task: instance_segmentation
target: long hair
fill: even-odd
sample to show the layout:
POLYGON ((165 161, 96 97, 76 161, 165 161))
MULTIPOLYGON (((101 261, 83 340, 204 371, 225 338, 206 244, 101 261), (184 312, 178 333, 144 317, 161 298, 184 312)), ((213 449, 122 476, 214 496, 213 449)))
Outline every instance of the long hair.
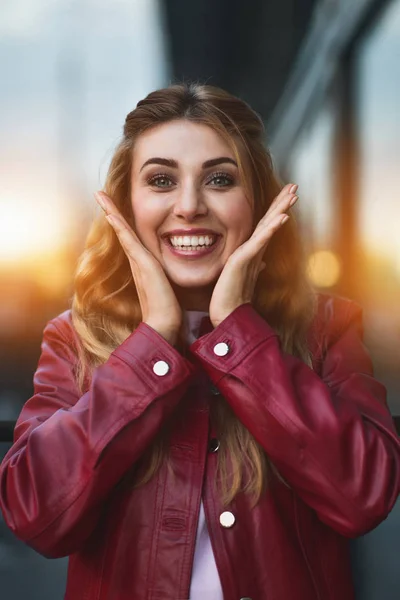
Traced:
MULTIPOLYGON (((264 145, 264 128, 260 117, 243 101, 216 87, 197 84, 180 84, 152 92, 127 115, 122 138, 113 155, 104 188, 126 220, 133 225, 133 218, 130 197, 130 179, 134 142, 145 131, 159 124, 181 119, 209 126, 227 141, 235 155, 246 194, 253 202, 254 226, 261 219, 282 187, 274 173, 270 154, 264 145)), ((105 362, 113 351, 131 334, 141 321, 141 309, 128 260, 113 230, 101 214, 93 221, 76 273, 72 312, 73 324, 79 339, 76 379, 81 392, 89 383, 93 369, 105 362)), ((304 257, 294 215, 288 222, 272 236, 263 259, 266 265, 259 275, 252 304, 258 312, 277 331, 283 351, 295 355, 310 365, 310 356, 306 341, 308 328, 314 312, 314 296, 306 276, 304 257)), ((239 491, 252 494, 256 503, 264 491, 271 468, 276 471, 261 447, 237 418, 224 399, 219 396, 213 403, 211 414, 222 442, 218 458, 218 469, 221 494, 224 503, 229 503, 239 491)), ((137 485, 144 484, 154 475, 164 460, 168 461, 168 433, 163 430, 150 448, 147 470, 137 485)))

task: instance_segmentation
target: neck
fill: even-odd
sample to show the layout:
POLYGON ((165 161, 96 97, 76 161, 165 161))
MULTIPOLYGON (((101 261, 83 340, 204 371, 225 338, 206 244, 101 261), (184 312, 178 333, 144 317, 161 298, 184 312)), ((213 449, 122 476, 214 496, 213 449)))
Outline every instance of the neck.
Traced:
POLYGON ((184 288, 177 286, 173 286, 174 291, 181 308, 188 311, 193 310, 209 312, 209 307, 214 285, 207 288, 184 288))

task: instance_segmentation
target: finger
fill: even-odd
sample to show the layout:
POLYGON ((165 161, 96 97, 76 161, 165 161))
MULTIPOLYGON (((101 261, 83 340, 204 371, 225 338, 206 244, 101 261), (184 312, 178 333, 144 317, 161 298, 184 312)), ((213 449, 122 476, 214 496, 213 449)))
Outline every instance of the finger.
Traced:
POLYGON ((249 241, 252 240, 259 247, 265 247, 274 234, 283 224, 287 222, 290 217, 286 214, 279 214, 272 218, 271 218, 270 222, 263 227, 261 227, 256 231, 253 234, 249 241))
POLYGON ((276 218, 286 213, 298 200, 298 195, 287 195, 289 196, 284 196, 274 210, 267 214, 265 219, 261 225, 263 226, 267 224, 276 218))
POLYGON ((297 185, 292 186, 288 185, 286 190, 282 190, 281 194, 278 195, 271 206, 267 212, 262 218, 255 229, 255 231, 266 226, 276 218, 277 216, 281 215, 291 208, 298 200, 298 196, 288 190, 291 189, 297 189, 297 185))
POLYGON ((266 215, 273 216, 279 211, 286 210, 282 207, 290 207, 295 203, 298 198, 295 193, 299 187, 295 184, 290 184, 286 186, 276 198, 267 212, 266 215))
POLYGON ((288 185, 284 186, 277 196, 274 199, 269 208, 267 212, 274 210, 280 203, 283 199, 289 195, 294 195, 294 194, 298 187, 297 184, 286 184, 288 185))
POLYGON ((119 232, 122 226, 134 237, 134 240, 141 244, 139 239, 136 234, 129 225, 126 220, 123 216, 118 210, 115 205, 110 198, 103 191, 94 193, 95 198, 99 204, 106 214, 105 216, 108 221, 113 227, 117 234, 117 227, 119 232), (111 220, 107 218, 109 216, 113 217, 111 220), (114 222, 114 217, 116 218, 114 222))
POLYGON ((107 213, 109 209, 109 204, 113 202, 111 200, 106 194, 99 192, 94 192, 94 197, 97 202, 104 212, 107 214, 107 213))
POLYGON ((135 259, 137 252, 141 250, 147 252, 143 245, 141 243, 136 235, 123 218, 122 216, 114 214, 108 214, 105 218, 113 228, 125 252, 129 258, 135 259))
POLYGON ((275 232, 289 219, 289 215, 278 215, 270 224, 268 227, 260 229, 258 232, 254 232, 252 236, 238 250, 235 254, 240 261, 244 263, 255 258, 257 256, 259 256, 261 261, 264 252, 270 240, 275 232))
POLYGON ((108 195, 103 192, 94 192, 94 196, 96 200, 105 213, 106 214, 114 214, 123 218, 120 212, 116 207, 114 203, 108 195))

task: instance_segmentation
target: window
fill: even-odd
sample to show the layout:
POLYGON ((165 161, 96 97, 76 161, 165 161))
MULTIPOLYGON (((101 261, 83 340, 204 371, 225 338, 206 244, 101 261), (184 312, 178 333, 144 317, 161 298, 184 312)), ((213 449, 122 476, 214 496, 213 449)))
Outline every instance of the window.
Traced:
POLYGON ((335 239, 337 226, 334 207, 334 179, 333 175, 334 167, 334 139, 336 122, 334 109, 331 102, 325 102, 316 118, 309 126, 304 129, 291 154, 287 168, 290 179, 299 184, 299 201, 298 206, 300 221, 310 243, 310 249, 319 250, 331 248, 335 239))
POLYGON ((381 17, 356 50, 356 107, 359 162, 358 167, 358 189, 359 193, 357 218, 360 260, 359 265, 363 275, 360 292, 363 305, 368 310, 368 333, 371 339, 370 345, 376 353, 374 357, 378 376, 382 373, 381 379, 387 384, 389 391, 389 402, 396 415, 400 409, 400 171, 400 1, 390 2, 381 17))

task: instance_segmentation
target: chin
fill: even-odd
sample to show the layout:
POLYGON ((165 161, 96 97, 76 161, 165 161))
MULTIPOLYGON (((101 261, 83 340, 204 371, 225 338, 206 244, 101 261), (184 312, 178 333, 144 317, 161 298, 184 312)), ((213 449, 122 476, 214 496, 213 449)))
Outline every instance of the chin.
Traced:
POLYGON ((215 271, 213 268, 213 272, 209 271, 205 273, 197 275, 192 271, 185 273, 168 272, 168 277, 171 283, 179 288, 192 289, 201 289, 213 287, 217 281, 222 270, 215 271))

